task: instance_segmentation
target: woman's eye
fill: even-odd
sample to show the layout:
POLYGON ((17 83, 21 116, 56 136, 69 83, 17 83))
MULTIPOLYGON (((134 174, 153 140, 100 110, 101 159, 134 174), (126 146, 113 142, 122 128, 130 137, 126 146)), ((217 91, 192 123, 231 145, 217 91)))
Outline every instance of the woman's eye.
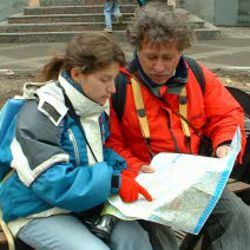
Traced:
POLYGON ((163 60, 169 60, 167 61, 174 59, 170 57, 164 57, 163 60))
POLYGON ((102 81, 100 82, 106 83, 110 80, 105 78, 100 80, 102 81))

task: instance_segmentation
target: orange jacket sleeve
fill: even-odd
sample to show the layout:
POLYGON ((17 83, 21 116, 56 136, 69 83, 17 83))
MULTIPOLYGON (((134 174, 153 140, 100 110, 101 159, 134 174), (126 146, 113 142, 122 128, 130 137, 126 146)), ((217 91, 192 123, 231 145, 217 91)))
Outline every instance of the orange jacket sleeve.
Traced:
POLYGON ((242 134, 242 149, 239 155, 239 161, 241 161, 244 151, 246 140, 244 129, 244 112, 242 108, 239 104, 231 95, 227 89, 223 86, 218 78, 210 71, 203 66, 203 70, 205 77, 205 83, 204 101, 205 113, 207 121, 204 132, 213 142, 213 150, 215 150, 221 143, 232 140, 233 136, 235 133, 237 126, 241 126, 240 127, 242 134))

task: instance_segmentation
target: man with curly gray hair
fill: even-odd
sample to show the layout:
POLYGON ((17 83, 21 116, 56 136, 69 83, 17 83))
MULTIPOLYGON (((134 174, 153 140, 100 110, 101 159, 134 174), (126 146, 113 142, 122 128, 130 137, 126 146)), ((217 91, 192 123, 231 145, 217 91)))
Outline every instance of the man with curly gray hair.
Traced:
MULTIPOLYGON (((201 153, 201 142, 204 137, 210 138, 212 145, 212 154, 220 158, 226 157, 230 149, 229 145, 238 126, 242 134, 242 149, 238 156, 238 162, 242 160, 245 145, 244 122, 244 115, 242 109, 214 74, 203 65, 190 58, 183 57, 183 51, 191 46, 192 36, 192 31, 187 21, 187 16, 182 16, 177 12, 168 10, 165 5, 152 2, 139 9, 134 21, 127 30, 127 36, 130 43, 135 49, 133 60, 125 68, 121 68, 116 93, 111 100, 110 121, 111 134, 107 144, 125 159, 128 165, 127 174, 135 177, 141 172, 153 173, 155 169, 150 164, 152 157, 161 152, 177 152, 197 155, 201 153), (138 98, 134 98, 135 92, 133 86, 134 82, 138 83, 142 100, 142 104, 138 110, 136 103, 138 98), (194 71, 194 66, 199 69, 204 79, 204 87, 198 80, 194 71)), ((250 208, 225 187, 218 202, 203 228, 205 242, 204 247, 209 250, 226 249, 248 250, 250 245, 250 208)), ((151 222, 146 222, 142 225, 148 229, 154 249, 178 249, 173 235, 167 227, 160 226, 151 222)), ((138 199, 138 190, 132 189, 123 195, 123 201, 132 202, 138 199)))

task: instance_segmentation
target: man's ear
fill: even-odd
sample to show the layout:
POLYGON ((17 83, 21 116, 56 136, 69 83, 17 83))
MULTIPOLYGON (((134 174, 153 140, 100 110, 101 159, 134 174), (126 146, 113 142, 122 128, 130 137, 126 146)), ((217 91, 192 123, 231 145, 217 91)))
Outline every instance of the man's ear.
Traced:
POLYGON ((80 73, 78 68, 77 67, 73 67, 70 71, 71 78, 77 83, 78 83, 79 75, 80 73))

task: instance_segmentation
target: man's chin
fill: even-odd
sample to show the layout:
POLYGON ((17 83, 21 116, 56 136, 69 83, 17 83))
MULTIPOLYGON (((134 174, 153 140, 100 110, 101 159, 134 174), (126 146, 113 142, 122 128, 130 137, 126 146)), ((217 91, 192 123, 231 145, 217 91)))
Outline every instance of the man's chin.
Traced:
POLYGON ((152 78, 153 82, 156 84, 161 85, 165 83, 166 83, 169 78, 167 77, 163 77, 165 78, 152 78))

